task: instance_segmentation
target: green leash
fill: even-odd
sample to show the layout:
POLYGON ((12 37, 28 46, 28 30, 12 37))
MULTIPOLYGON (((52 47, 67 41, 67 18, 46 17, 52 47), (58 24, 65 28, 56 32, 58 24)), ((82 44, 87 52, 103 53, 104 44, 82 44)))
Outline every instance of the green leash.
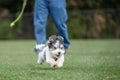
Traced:
POLYGON ((16 19, 12 22, 11 21, 10 27, 12 28, 15 24, 21 17, 22 16, 27 3, 27 0, 24 0, 21 12, 20 13, 16 19))

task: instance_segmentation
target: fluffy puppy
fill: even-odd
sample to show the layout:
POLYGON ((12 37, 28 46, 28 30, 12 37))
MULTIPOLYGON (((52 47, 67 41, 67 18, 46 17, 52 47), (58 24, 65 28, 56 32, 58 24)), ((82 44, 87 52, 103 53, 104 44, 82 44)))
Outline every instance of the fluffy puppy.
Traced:
POLYGON ((37 62, 40 64, 41 64, 45 61, 47 63, 51 65, 51 67, 62 67, 64 62, 64 57, 65 51, 64 44, 63 40, 64 41, 63 37, 54 35, 50 36, 46 44, 43 48, 41 52, 39 53, 37 62))

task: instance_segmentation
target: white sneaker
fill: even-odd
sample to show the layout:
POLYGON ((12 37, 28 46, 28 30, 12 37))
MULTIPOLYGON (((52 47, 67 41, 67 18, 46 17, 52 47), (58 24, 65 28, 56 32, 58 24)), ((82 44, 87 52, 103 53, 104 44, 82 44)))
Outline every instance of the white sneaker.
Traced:
POLYGON ((40 45, 36 45, 36 48, 35 46, 34 50, 37 55, 41 52, 45 45, 46 44, 38 44, 40 45))

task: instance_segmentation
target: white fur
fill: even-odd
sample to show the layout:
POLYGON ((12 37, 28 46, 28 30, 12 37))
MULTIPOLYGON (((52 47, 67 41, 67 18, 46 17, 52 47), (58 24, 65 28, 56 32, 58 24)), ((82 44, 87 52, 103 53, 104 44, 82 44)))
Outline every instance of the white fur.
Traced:
POLYGON ((50 47, 46 46, 45 46, 42 51, 42 52, 39 53, 37 63, 42 64, 43 62, 44 61, 49 64, 52 66, 50 67, 62 67, 64 62, 64 56, 65 50, 63 49, 58 49, 52 50, 48 48, 50 47), (56 56, 58 53, 59 52, 62 54, 60 56, 56 56), (58 58, 57 59, 57 60, 54 59, 58 58))

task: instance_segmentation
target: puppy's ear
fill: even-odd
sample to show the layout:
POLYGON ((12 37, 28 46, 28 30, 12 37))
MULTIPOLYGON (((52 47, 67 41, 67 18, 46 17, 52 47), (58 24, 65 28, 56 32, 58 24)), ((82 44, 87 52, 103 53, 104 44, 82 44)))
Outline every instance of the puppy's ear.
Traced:
POLYGON ((57 36, 55 35, 53 35, 49 37, 49 41, 52 42, 56 39, 57 36))
POLYGON ((61 36, 57 36, 58 39, 63 42, 64 40, 65 39, 61 36))
POLYGON ((47 44, 49 47, 50 48, 52 44, 55 40, 57 36, 55 35, 53 35, 49 37, 47 43, 47 44))

